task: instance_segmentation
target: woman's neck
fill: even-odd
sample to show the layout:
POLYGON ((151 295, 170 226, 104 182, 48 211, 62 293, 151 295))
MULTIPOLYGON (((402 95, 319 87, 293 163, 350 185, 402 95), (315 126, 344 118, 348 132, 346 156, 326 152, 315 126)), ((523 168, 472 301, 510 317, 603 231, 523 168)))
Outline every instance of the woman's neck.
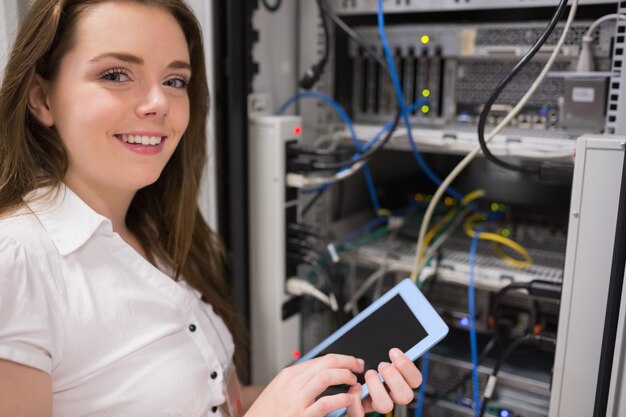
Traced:
POLYGON ((136 191, 120 189, 107 189, 103 187, 98 187, 79 180, 68 175, 64 181, 66 185, 97 213, 107 218, 111 221, 113 231, 119 234, 121 238, 125 241, 144 257, 147 257, 145 251, 137 238, 128 228, 125 221, 126 215, 136 191))

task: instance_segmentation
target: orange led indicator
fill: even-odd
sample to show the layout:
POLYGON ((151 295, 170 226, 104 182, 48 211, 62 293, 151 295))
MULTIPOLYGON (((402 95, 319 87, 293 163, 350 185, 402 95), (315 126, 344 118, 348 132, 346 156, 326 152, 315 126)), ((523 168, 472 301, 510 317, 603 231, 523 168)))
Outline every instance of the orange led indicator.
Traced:
POLYGON ((301 351, 297 349, 294 349, 292 352, 292 357, 295 359, 299 359, 301 356, 301 351))
POLYGON ((302 128, 299 126, 297 126, 293 128, 293 133, 296 135, 300 135, 302 132, 302 128))

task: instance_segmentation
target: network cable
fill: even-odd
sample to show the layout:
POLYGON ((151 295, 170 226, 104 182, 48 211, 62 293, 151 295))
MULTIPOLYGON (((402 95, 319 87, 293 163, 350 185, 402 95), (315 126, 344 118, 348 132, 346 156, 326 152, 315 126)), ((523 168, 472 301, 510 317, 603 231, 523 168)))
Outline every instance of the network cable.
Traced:
POLYGON ((429 352, 426 352, 422 357, 422 365, 421 369, 422 377, 422 383, 419 389, 418 394, 418 398, 414 415, 414 417, 421 417, 422 411, 424 405, 426 393, 426 388, 428 376, 429 366, 429 352))
POLYGON ((626 15, 622 14, 609 14, 604 16, 603 16, 592 23, 582 37, 581 46, 577 63, 576 70, 579 72, 590 72, 595 70, 595 66, 593 52, 592 50, 593 36, 594 31, 603 23, 610 20, 622 20, 626 19, 626 15))
POLYGON ((477 235, 479 239, 493 242, 496 246, 496 254, 507 263, 518 268, 528 268, 532 263, 532 258, 525 248, 513 240, 496 233, 483 232, 479 233, 474 230, 474 224, 476 221, 481 219, 481 214, 475 213, 467 218, 464 225, 464 229, 467 235, 471 238, 477 235), (505 254, 500 247, 500 245, 506 246, 519 254, 524 259, 520 260, 511 257, 505 254))
MULTIPOLYGON (((424 407, 426 409, 433 405, 437 401, 445 398, 456 391, 467 382, 467 381, 473 374, 473 369, 469 369, 456 383, 445 391, 441 393, 437 393, 435 397, 430 400, 424 407)), ((478 364, 480 365, 493 349, 496 345, 495 337, 492 337, 487 343, 481 352, 478 358, 478 364)))
POLYGON ((480 225, 476 230, 476 232, 472 239, 470 247, 469 261, 470 275, 468 285, 468 307, 469 325, 470 349, 472 364, 472 381, 473 403, 473 407, 475 411, 475 416, 479 416, 479 391, 478 368, 478 352, 476 335, 475 312, 475 286, 474 288, 477 247, 481 230, 480 225))
POLYGON ((485 129, 488 116, 494 103, 505 88, 510 82, 534 56, 544 44, 554 29, 566 8, 568 0, 561 0, 553 16, 545 30, 532 46, 522 57, 512 70, 501 79, 486 102, 480 114, 478 125, 478 139, 484 156, 490 161, 503 168, 528 174, 535 174, 540 175, 541 171, 540 166, 532 166, 516 165, 502 160, 492 154, 487 145, 485 138, 485 129))
MULTIPOLYGON (((342 180, 355 173, 363 166, 363 172, 372 204, 375 211, 380 210, 380 205, 371 173, 368 166, 364 166, 365 162, 362 164, 357 164, 348 169, 343 170, 336 174, 330 178, 321 177, 311 178, 290 172, 287 175, 286 181, 289 186, 300 188, 310 188, 318 186, 324 187, 338 181, 342 180)), ((305 98, 313 98, 320 99, 331 105, 341 118, 351 133, 353 141, 357 154, 362 153, 366 148, 361 145, 355 132, 353 126, 352 121, 343 107, 332 98, 324 94, 317 92, 304 92, 296 95, 286 101, 280 108, 278 113, 281 114, 292 104, 296 101, 305 98)), ((291 171, 305 168, 306 171, 310 167, 315 166, 315 162, 311 162, 307 160, 292 159, 288 163, 288 169, 291 171)), ((319 192, 324 191, 321 188, 319 192)))
POLYGON ((328 253, 333 262, 338 262, 339 259, 336 248, 329 238, 323 234, 319 229, 308 225, 297 223, 288 223, 287 228, 287 232, 288 236, 293 235, 306 239, 311 239, 317 242, 319 246, 324 248, 328 253))
MULTIPOLYGON (((413 138, 409 116, 405 103, 401 85, 398 78, 398 74, 395 65, 391 52, 385 29, 384 17, 382 0, 378 0, 378 7, 377 14, 378 28, 387 62, 389 72, 394 88, 396 98, 399 108, 399 112, 404 120, 413 154, 419 166, 429 179, 438 186, 442 184, 442 180, 432 171, 423 158, 417 147, 413 138)), ((461 193, 451 187, 446 187, 446 190, 450 195, 459 200, 463 198, 461 193)))
POLYGON ((306 90, 310 90, 320 79, 327 64, 330 53, 330 37, 327 19, 324 10, 323 0, 316 0, 318 7, 323 28, 325 41, 324 52, 319 61, 311 66, 305 73, 299 81, 299 86, 306 90))
POLYGON ((484 417, 488 403, 493 395, 497 381, 497 376, 501 367, 515 349, 523 345, 547 346, 552 348, 556 345, 556 341, 554 338, 539 334, 539 335, 532 334, 517 339, 508 346, 502 353, 499 358, 490 375, 485 388, 478 417, 484 417))
MULTIPOLYGON (((542 280, 534 280, 529 282, 513 282, 502 288, 498 292, 495 297, 493 310, 494 326, 494 338, 497 344, 501 349, 504 345, 502 335, 500 330, 499 315, 502 300, 507 293, 514 290, 522 290, 527 291, 529 295, 536 297, 550 298, 559 300, 561 295, 562 286, 561 284, 542 280)), ((534 324, 535 319, 530 319, 529 327, 534 324)))
MULTIPOLYGON (((428 228, 436 207, 447 188, 480 152, 482 148, 479 146, 472 151, 467 155, 463 159, 451 172, 444 180, 433 196, 428 207, 421 226, 416 247, 415 265, 410 277, 416 282, 422 262, 421 257, 423 245, 423 240, 428 228)), ((537 89, 546 76, 560 52, 575 16, 578 4, 578 0, 572 0, 570 11, 561 36, 558 41, 557 44, 540 74, 526 93, 518 103, 485 139, 486 143, 491 141, 520 111, 537 89)))
POLYGON ((333 22, 349 36, 354 42, 360 46, 362 50, 379 64, 381 68, 387 72, 390 72, 386 62, 380 58, 379 54, 357 33, 338 16, 332 7, 328 2, 328 0, 321 0, 324 11, 333 22))

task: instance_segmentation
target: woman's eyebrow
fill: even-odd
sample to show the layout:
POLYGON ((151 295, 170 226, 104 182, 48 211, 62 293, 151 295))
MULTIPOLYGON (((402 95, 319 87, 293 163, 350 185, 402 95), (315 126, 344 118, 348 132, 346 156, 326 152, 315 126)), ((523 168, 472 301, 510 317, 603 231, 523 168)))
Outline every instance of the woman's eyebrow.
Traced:
POLYGON ((91 59, 90 58, 90 62, 96 62, 106 58, 114 58, 126 62, 133 64, 142 65, 145 61, 140 57, 128 53, 112 52, 108 52, 99 55, 91 59))
MULTIPOLYGON (((115 52, 108 52, 99 55, 91 59, 90 62, 96 62, 106 58, 112 58, 126 62, 131 64, 142 65, 144 64, 144 60, 140 57, 132 54, 127 53, 115 52)), ((180 60, 173 60, 168 66, 168 68, 177 69, 184 69, 191 70, 191 66, 189 62, 184 61, 180 60)))

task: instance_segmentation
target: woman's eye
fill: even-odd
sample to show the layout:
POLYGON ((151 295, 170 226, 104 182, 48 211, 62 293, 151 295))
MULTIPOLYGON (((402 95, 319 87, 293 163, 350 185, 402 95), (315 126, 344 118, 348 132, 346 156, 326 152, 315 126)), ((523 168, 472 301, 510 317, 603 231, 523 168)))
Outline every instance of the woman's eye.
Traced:
POLYGON ((129 75, 127 71, 122 69, 113 69, 105 71, 100 77, 102 80, 114 82, 125 82, 131 80, 129 75))
POLYGON ((171 78, 173 79, 169 79, 164 82, 164 85, 169 86, 174 88, 183 89, 187 88, 188 84, 187 80, 183 78, 171 78))

